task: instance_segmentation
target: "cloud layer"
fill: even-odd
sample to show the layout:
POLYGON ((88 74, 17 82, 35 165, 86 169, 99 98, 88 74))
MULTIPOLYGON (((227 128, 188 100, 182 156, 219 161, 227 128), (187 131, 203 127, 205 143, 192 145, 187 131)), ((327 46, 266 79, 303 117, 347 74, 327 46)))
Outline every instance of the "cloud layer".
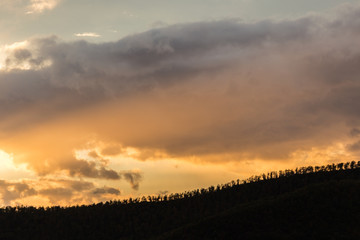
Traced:
POLYGON ((55 205, 62 204, 88 204, 94 202, 103 201, 109 198, 119 198, 122 192, 118 189, 110 187, 103 187, 101 188, 97 187, 91 182, 80 180, 42 179, 39 181, 24 180, 20 181, 10 181, 0 180, 0 193, 2 197, 2 204, 6 206, 7 205, 14 204, 21 205, 30 203, 37 206, 47 204, 51 204, 55 205))
MULTIPOLYGON (((55 36, 29 40, 27 45, 10 49, 3 69, 0 73, 0 146, 4 151, 14 153, 14 162, 28 164, 28 168, 43 176, 60 172, 74 178, 113 179, 125 178, 136 190, 142 175, 131 170, 123 172, 111 169, 103 158, 124 153, 123 149, 135 149, 131 156, 139 160, 156 159, 167 157, 212 162, 241 161, 255 159, 290 161, 296 152, 330 147, 340 143, 350 156, 356 157, 358 152, 360 96, 359 68, 360 50, 356 42, 360 37, 360 8, 354 5, 339 9, 331 15, 311 15, 297 19, 276 21, 268 20, 252 23, 230 20, 173 25, 126 37, 116 42, 95 44, 84 41, 65 42, 55 36), (95 157, 88 156, 84 159, 73 153, 80 149, 96 150, 95 157)), ((67 195, 61 189, 45 193, 67 195)), ((116 192, 103 189, 92 192, 116 192)))

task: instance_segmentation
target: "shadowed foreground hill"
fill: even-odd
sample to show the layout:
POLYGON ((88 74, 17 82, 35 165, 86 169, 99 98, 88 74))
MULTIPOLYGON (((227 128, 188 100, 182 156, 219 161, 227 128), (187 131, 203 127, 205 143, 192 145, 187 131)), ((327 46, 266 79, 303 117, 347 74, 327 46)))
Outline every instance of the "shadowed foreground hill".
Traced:
POLYGON ((360 239, 360 229, 359 225, 360 221, 360 181, 342 180, 340 181, 331 181, 324 183, 308 186, 295 191, 237 206, 225 211, 192 224, 177 229, 169 233, 163 235, 160 239, 260 239, 264 238, 277 239, 360 239))
POLYGON ((253 177, 243 181, 234 181, 228 184, 167 196, 150 197, 139 199, 130 199, 122 201, 114 201, 87 206, 39 208, 26 207, 8 208, 0 210, 0 239, 185 239, 261 239, 265 238, 290 239, 360 239, 360 162, 349 163, 316 167, 305 167, 293 170, 274 172, 253 177))

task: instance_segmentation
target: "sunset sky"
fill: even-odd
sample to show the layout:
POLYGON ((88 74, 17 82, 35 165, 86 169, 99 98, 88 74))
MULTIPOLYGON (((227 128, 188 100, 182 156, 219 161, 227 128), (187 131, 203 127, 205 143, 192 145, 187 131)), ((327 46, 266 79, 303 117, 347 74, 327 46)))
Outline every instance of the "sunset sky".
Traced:
POLYGON ((311 165, 319 165, 360 159, 360 1, 335 0, 186 0, 180 1, 156 0, 0 0, 0 206, 13 205, 73 205, 148 195, 178 192, 220 184, 269 171, 311 165))

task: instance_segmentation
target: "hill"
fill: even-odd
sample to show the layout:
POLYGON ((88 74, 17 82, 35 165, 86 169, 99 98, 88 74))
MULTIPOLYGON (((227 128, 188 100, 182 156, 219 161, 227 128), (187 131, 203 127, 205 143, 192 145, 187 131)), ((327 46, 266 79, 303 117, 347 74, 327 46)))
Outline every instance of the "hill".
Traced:
POLYGON ((137 239, 258 239, 262 238, 293 239, 360 239, 360 230, 358 226, 360 222, 360 162, 350 162, 317 167, 307 167, 264 174, 260 176, 255 176, 243 181, 238 180, 227 184, 166 196, 154 196, 95 204, 87 206, 36 208, 32 207, 8 207, 0 210, 0 239, 137 239))
POLYGON ((242 204, 225 211, 192 224, 181 227, 163 235, 163 236, 156 239, 258 239, 266 237, 272 239, 359 239, 360 235, 360 230, 359 226, 360 218, 359 196, 360 182, 358 181, 341 180, 311 185, 292 192, 255 201, 250 203, 242 204))

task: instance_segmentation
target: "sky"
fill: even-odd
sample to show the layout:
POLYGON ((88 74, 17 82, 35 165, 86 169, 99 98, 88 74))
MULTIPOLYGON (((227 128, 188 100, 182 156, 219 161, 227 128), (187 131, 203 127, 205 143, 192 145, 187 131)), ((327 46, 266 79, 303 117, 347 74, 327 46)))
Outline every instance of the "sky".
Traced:
POLYGON ((38 206, 87 204, 117 199, 181 192, 242 179, 265 172, 311 165, 323 165, 360 159, 360 45, 360 1, 320 0, 316 1, 270 0, 196 0, 188 1, 140 0, 124 1, 106 0, 1 0, 0 5, 0 180, 0 206, 31 205, 38 206))

